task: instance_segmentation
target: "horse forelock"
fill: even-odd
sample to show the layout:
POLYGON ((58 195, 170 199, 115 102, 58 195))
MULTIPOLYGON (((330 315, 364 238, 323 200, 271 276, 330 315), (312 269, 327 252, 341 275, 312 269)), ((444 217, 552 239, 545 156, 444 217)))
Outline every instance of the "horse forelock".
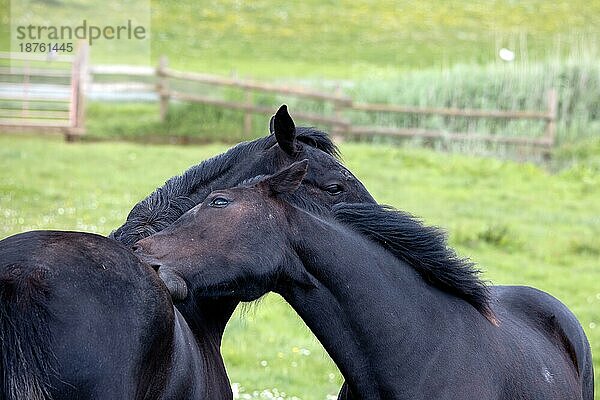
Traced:
POLYGON ((390 207, 377 204, 347 204, 343 203, 334 206, 333 211, 334 217, 340 222, 361 234, 378 243, 416 270, 426 282, 442 290, 464 299, 479 311, 492 323, 495 319, 490 304, 490 294, 486 283, 479 278, 480 273, 475 264, 468 259, 459 257, 453 249, 448 246, 445 232, 436 227, 426 226, 419 220, 410 214, 396 210, 390 207))
POLYGON ((237 185, 237 187, 246 187, 254 185, 259 182, 263 180, 270 175, 262 174, 262 175, 258 175, 244 180, 237 185))
POLYGON ((333 142, 327 133, 324 132, 312 127, 296 127, 296 139, 301 142, 315 148, 320 150, 336 158, 340 157, 339 149, 337 147, 333 142))

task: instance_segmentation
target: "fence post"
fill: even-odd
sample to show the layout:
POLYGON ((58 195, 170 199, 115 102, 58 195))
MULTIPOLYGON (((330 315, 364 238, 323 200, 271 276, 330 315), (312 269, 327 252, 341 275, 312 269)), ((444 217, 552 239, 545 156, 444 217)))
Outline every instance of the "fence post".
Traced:
POLYGON ((71 122, 71 128, 67 129, 65 139, 70 142, 74 141, 84 133, 85 129, 85 103, 88 75, 89 48, 86 42, 81 42, 79 46, 78 51, 73 62, 72 75, 71 122))
POLYGON ((344 94, 339 84, 337 84, 334 92, 336 98, 333 102, 334 110, 334 116, 338 122, 332 127, 332 132, 337 141, 341 141, 348 132, 349 134, 349 127, 347 122, 343 118, 343 111, 346 106, 347 108, 347 99, 345 99, 344 94))
POLYGON ((24 74, 23 79, 24 89, 24 93, 25 97, 22 105, 22 110, 23 116, 27 115, 29 108, 29 100, 28 95, 30 91, 30 72, 29 74, 30 66, 30 62, 25 60, 24 65, 24 74))
POLYGON ((243 131, 246 138, 250 137, 252 133, 252 114, 250 110, 253 105, 253 93, 248 89, 245 93, 245 102, 248 107, 244 113, 244 124, 243 131))
POLYGON ((550 147, 554 147, 556 140, 556 122, 557 118, 558 98, 556 89, 553 88, 547 91, 547 100, 548 116, 545 133, 550 147))
POLYGON ((168 60, 166 56, 161 56, 159 61, 159 65, 156 71, 158 80, 157 85, 157 90, 160 100, 160 117, 161 123, 165 121, 167 115, 169 104, 169 89, 168 76, 166 71, 168 64, 168 60))

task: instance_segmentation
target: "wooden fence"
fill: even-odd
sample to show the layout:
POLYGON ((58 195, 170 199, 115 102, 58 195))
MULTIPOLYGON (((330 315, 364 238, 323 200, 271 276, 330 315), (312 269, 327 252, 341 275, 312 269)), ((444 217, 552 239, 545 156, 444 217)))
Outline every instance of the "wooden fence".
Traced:
POLYGON ((157 88, 160 99, 160 115, 163 120, 167 114, 170 100, 200 103, 233 110, 244 111, 244 134, 249 135, 252 130, 252 114, 272 115, 274 107, 261 106, 253 104, 253 92, 262 92, 310 99, 332 104, 333 111, 332 115, 312 114, 294 110, 293 117, 315 123, 329 125, 334 135, 349 136, 373 136, 416 137, 428 139, 442 139, 452 141, 464 141, 468 140, 530 146, 546 149, 553 147, 556 141, 557 93, 555 89, 547 91, 546 111, 511 111, 447 108, 426 108, 389 104, 357 103, 337 89, 333 95, 303 88, 275 85, 231 78, 227 78, 210 75, 178 71, 168 68, 166 58, 162 57, 157 70, 158 81, 157 88), (348 116, 353 111, 426 115, 434 115, 450 117, 503 119, 510 120, 520 119, 539 120, 545 121, 545 129, 542 135, 537 137, 511 136, 459 132, 452 132, 413 128, 403 128, 357 125, 352 124, 348 116), (245 102, 230 101, 196 94, 183 93, 170 88, 170 80, 179 80, 223 87, 233 87, 244 91, 245 102))
POLYGON ((231 78, 220 77, 211 75, 178 71, 168 68, 166 58, 162 57, 156 72, 159 78, 157 86, 160 98, 161 119, 165 117, 168 110, 169 101, 173 99, 181 101, 200 103, 244 112, 244 120, 243 129, 246 136, 250 135, 252 131, 252 114, 270 115, 274 113, 274 107, 267 107, 253 104, 253 92, 271 93, 282 96, 290 96, 320 101, 333 104, 334 112, 332 116, 303 112, 299 110, 294 110, 293 114, 295 118, 319 124, 330 125, 334 133, 346 131, 351 123, 342 117, 343 110, 352 106, 352 99, 343 95, 339 89, 332 95, 304 88, 269 84, 231 78), (171 89, 169 83, 172 79, 195 82, 222 87, 236 88, 244 91, 245 102, 230 101, 196 94, 191 94, 171 89))
POLYGON ((68 141, 84 133, 85 121, 85 89, 87 77, 88 53, 88 46, 82 46, 75 56, 0 52, 0 131, 37 131, 45 133, 63 133, 68 141))
MULTIPOLYGON (((24 62, 23 66, 0 69, 0 76, 22 77, 21 92, 7 96, 0 91, 0 127, 15 126, 47 129, 58 128, 65 130, 68 139, 81 134, 84 128, 84 103, 87 83, 108 93, 142 91, 153 94, 160 103, 160 116, 163 121, 167 117, 170 101, 199 103, 243 112, 243 130, 246 137, 252 135, 252 114, 269 116, 275 111, 276 104, 268 106, 256 104, 255 93, 268 93, 280 96, 314 100, 328 104, 329 114, 308 113, 293 109, 293 116, 299 120, 330 126, 332 134, 339 136, 372 136, 415 137, 427 139, 442 139, 446 141, 478 141, 531 146, 547 150, 556 143, 557 93, 554 89, 548 90, 545 111, 511 111, 447 108, 427 108, 389 104, 360 103, 345 95, 339 87, 330 93, 299 87, 271 84, 199 73, 184 72, 169 68, 166 57, 161 57, 158 68, 110 65, 88 66, 87 48, 82 48, 74 58, 62 57, 52 62, 71 63, 70 81, 63 83, 70 86, 70 96, 62 98, 38 96, 28 90, 31 77, 63 78, 68 75, 63 69, 33 68, 26 62, 31 59, 26 56, 18 59, 24 62), (440 130, 352 124, 351 117, 355 112, 368 113, 384 113, 452 117, 474 119, 536 120, 545 122, 545 130, 536 136, 506 136, 498 134, 482 134, 470 132, 451 132, 440 130), (233 88, 243 93, 243 100, 235 101, 201 94, 196 91, 183 89, 195 83, 222 88, 233 88), (127 77, 125 81, 95 84, 94 77, 102 75, 111 79, 127 77), (43 102, 67 106, 68 114, 61 108, 52 109, 35 107, 43 102), (1 103, 7 100, 11 107, 3 107, 1 103)), ((0 53, 0 59, 9 55, 0 53)))

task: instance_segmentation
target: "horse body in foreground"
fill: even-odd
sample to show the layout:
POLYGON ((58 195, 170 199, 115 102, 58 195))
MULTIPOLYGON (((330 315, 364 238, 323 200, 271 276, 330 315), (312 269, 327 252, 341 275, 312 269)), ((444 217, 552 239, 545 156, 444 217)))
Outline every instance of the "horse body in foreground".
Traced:
POLYGON ((221 394, 209 391, 208 382, 225 374, 223 365, 219 363, 219 348, 209 349, 206 343, 198 342, 180 313, 174 308, 167 289, 152 269, 142 263, 123 245, 101 236, 79 232, 35 231, 16 235, 0 241, 0 398, 37 400, 54 399, 169 399, 196 398, 227 399, 221 394))
POLYGON ((593 399, 593 374, 590 348, 579 322, 564 305, 546 293, 527 287, 500 286, 488 288, 478 280, 472 264, 458 258, 442 241, 437 230, 429 230, 410 216, 375 205, 341 205, 333 207, 334 220, 325 209, 315 215, 295 207, 286 201, 300 184, 306 171, 306 163, 297 163, 275 175, 228 190, 215 191, 200 205, 189 211, 170 227, 138 243, 137 254, 158 269, 180 277, 194 297, 220 297, 251 301, 271 290, 280 293, 306 322, 339 367, 348 384, 347 397, 361 399, 593 399))

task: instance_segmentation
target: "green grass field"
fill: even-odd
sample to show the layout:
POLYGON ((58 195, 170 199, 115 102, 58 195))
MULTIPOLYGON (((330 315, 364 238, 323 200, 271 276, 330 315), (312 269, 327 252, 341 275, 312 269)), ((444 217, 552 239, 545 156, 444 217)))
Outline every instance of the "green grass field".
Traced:
MULTIPOLYGON (((506 47, 516 51, 517 60, 533 61, 571 53, 575 47, 583 46, 586 52, 597 48, 600 23, 600 1, 562 0, 557 1, 529 0, 516 2, 489 0, 470 2, 450 0, 438 1, 347 0, 335 1, 310 0, 283 3, 266 0, 247 2, 228 0, 220 2, 148 0, 147 4, 151 7, 151 44, 152 58, 155 62, 161 54, 167 55, 174 66, 190 70, 270 78, 315 76, 357 78, 385 74, 407 69, 470 63, 485 64, 498 60, 498 49, 506 47)), ((29 20, 34 23, 57 24, 71 19, 71 15, 84 15, 94 9, 94 3, 87 0, 54 0, 46 2, 31 2, 29 20)), ((7 34, 10 23, 10 0, 0 0, 0 48, 8 46, 7 34)), ((94 55, 96 61, 126 63, 139 62, 134 53, 122 51, 94 55)), ((114 5, 108 5, 109 16, 115 15, 114 5)), ((110 22, 115 25, 119 18, 111 17, 110 22)), ((136 16, 123 15, 123 20, 136 16)))
MULTIPOLYGON (((558 297, 575 312, 587 332, 595 354, 596 382, 600 380, 600 191, 600 140, 563 149, 557 156, 561 165, 572 165, 553 174, 533 165, 437 153, 421 149, 349 144, 342 145, 344 160, 380 202, 387 203, 420 216, 428 223, 441 226, 449 230, 451 242, 462 255, 472 257, 485 271, 485 277, 498 284, 518 284, 533 285, 558 297)), ((51 228, 89 231, 105 234, 120 225, 133 205, 166 179, 205 158, 225 150, 223 145, 193 147, 149 146, 121 143, 67 144, 58 139, 2 136, 0 142, 0 238, 27 230, 51 228)), ((337 370, 310 332, 278 296, 270 295, 258 304, 235 316, 229 324, 223 349, 231 379, 243 393, 258 398, 282 398, 323 399, 336 393, 341 381, 337 370)))

